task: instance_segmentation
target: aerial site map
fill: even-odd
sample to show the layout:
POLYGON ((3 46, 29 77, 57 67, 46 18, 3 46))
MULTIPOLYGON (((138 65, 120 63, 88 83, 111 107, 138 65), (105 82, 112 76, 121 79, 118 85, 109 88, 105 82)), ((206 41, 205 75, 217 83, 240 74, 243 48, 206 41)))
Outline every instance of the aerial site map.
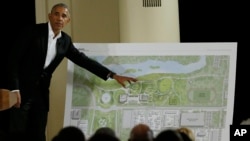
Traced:
POLYGON ((229 140, 229 127, 232 123, 234 99, 236 62, 237 47, 236 43, 96 43, 75 43, 76 47, 91 58, 99 62, 113 71, 120 75, 135 77, 139 81, 129 84, 124 88, 113 79, 109 79, 105 81, 84 69, 83 69, 69 61, 68 64, 68 78, 65 110, 64 125, 74 125, 79 127, 89 138, 99 127, 110 127, 114 129, 118 137, 123 141, 127 141, 130 131, 135 124, 142 123, 148 124, 156 135, 161 131, 168 128, 189 127, 195 134, 196 141, 222 141, 229 140))

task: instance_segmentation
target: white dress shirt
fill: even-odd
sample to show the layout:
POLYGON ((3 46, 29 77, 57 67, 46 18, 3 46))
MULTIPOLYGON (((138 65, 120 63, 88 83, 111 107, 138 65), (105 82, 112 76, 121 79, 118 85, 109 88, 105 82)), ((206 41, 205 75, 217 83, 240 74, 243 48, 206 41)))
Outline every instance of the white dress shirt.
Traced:
POLYGON ((48 47, 47 52, 46 59, 44 67, 45 68, 49 65, 56 55, 56 45, 57 39, 61 37, 61 31, 56 37, 55 35, 50 24, 50 21, 48 24, 49 29, 48 27, 49 31, 48 42, 48 47))

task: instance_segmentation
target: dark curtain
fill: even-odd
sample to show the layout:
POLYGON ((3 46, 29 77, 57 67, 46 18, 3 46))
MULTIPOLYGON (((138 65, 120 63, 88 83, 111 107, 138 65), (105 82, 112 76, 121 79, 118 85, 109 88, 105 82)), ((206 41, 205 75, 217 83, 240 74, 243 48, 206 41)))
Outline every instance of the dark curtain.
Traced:
POLYGON ((249 87, 248 89, 249 74, 246 68, 248 65, 248 57, 245 57, 247 53, 249 46, 249 34, 249 26, 248 17, 250 17, 248 8, 244 8, 248 5, 241 1, 234 0, 230 1, 226 0, 212 0, 208 1, 198 0, 179 0, 179 9, 180 31, 180 38, 181 42, 237 42, 237 62, 236 75, 235 96, 234 109, 233 124, 240 124, 241 121, 247 118, 250 118, 250 113, 247 107, 250 107, 250 103, 247 98, 249 87))
POLYGON ((13 38, 15 38, 16 33, 24 26, 31 24, 35 24, 36 20, 35 13, 35 0, 23 0, 25 1, 17 0, 8 0, 6 1, 2 1, 1 5, 2 7, 0 12, 1 14, 1 28, 2 26, 1 33, 1 38, 0 55, 0 65, 1 63, 0 70, 0 88, 6 88, 6 69, 7 57, 9 49, 12 47, 11 45, 13 38))

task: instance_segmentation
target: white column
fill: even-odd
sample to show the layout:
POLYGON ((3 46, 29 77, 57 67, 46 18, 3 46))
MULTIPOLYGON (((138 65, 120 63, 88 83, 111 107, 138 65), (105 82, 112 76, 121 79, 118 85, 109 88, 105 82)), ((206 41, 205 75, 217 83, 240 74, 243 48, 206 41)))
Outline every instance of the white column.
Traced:
POLYGON ((178 0, 123 0, 119 0, 119 10, 120 38, 120 42, 176 42, 180 42, 179 25, 178 2, 178 0), (156 2, 156 5, 153 4, 156 2))

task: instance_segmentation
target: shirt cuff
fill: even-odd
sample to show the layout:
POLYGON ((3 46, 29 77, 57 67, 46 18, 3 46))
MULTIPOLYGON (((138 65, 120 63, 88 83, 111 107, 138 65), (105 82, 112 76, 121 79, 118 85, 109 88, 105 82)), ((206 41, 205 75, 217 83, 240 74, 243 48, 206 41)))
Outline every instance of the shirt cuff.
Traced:
POLYGON ((113 79, 113 76, 117 73, 111 72, 107 75, 107 78, 109 78, 113 79))

